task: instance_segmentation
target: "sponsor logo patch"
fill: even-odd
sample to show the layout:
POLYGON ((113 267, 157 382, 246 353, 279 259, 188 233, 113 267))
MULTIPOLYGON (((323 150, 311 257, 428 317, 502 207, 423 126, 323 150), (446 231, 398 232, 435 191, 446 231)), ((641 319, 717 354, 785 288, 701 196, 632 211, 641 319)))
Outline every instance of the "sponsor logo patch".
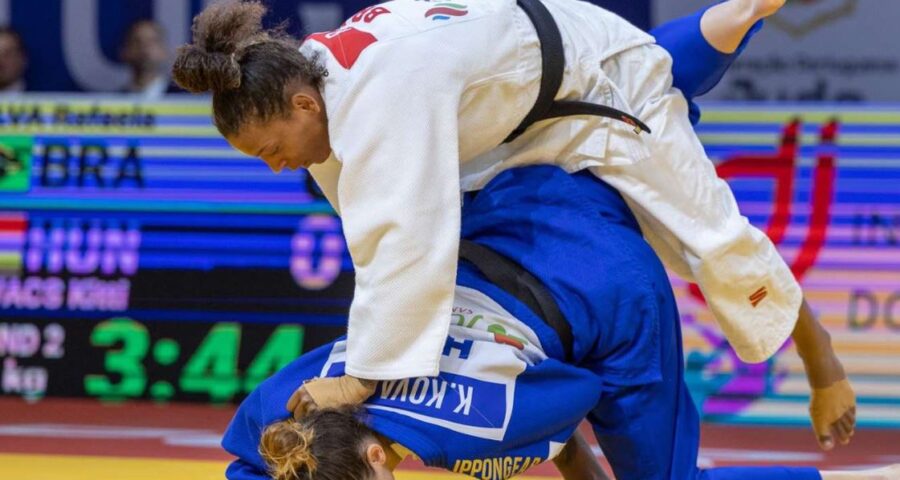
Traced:
POLYGON ((434 21, 448 20, 452 17, 458 17, 467 15, 468 13, 466 5, 455 3, 443 2, 434 4, 434 7, 427 10, 424 16, 434 21))

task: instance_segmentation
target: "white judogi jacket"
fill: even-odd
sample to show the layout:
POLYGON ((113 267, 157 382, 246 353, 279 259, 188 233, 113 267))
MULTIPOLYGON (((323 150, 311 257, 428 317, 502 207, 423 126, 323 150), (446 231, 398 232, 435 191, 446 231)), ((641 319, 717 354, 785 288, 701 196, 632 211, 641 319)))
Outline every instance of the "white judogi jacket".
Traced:
POLYGON ((334 155, 309 169, 340 216, 356 272, 356 288, 349 319, 347 373, 361 378, 388 379, 435 375, 448 327, 445 317, 452 306, 460 229, 460 192, 480 189, 497 173, 517 166, 551 163, 572 172, 588 168, 621 191, 637 216, 647 239, 666 264, 686 279, 698 282, 726 335, 742 358, 760 362, 775 352, 792 331, 801 300, 800 288, 769 240, 740 215, 729 187, 717 177, 689 123, 684 98, 672 88, 670 57, 648 35, 602 8, 572 0, 545 0, 562 33, 566 56, 566 73, 558 97, 607 104, 638 116, 654 131, 638 137, 626 124, 598 117, 570 117, 539 122, 511 144, 500 143, 522 121, 537 97, 541 74, 539 43, 531 22, 512 0, 481 0, 464 4, 400 0, 367 8, 335 31, 311 35, 300 48, 305 55, 317 54, 329 71, 322 87, 334 155))

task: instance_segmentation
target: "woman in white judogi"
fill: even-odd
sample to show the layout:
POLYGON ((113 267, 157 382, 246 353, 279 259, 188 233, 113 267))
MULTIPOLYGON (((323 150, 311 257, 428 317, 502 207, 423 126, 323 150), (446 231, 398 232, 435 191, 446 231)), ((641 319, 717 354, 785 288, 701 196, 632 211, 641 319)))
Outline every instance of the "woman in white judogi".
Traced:
POLYGON ((512 136, 538 99, 547 62, 533 21, 514 0, 483 0, 471 4, 400 1, 382 3, 359 12, 335 31, 311 35, 297 53, 288 41, 260 29, 261 6, 253 4, 213 5, 194 24, 195 43, 182 48, 174 71, 176 80, 189 91, 213 91, 214 122, 231 144, 245 153, 262 157, 273 170, 308 168, 341 218, 356 272, 356 288, 349 319, 346 376, 309 382, 293 404, 299 414, 312 405, 329 406, 360 401, 370 393, 373 380, 435 375, 448 328, 444 319, 451 306, 459 238, 461 192, 477 190, 501 171, 522 165, 552 163, 570 172, 588 169, 621 192, 640 222, 645 237, 667 266, 684 278, 698 283, 728 339, 743 360, 758 362, 770 357, 792 333, 814 388, 813 420, 821 441, 828 442, 829 430, 846 442, 852 430, 853 394, 824 330, 814 320, 796 281, 768 238, 741 216, 729 187, 717 177, 688 121, 686 100, 671 84, 671 59, 649 36, 606 10, 574 0, 542 0, 561 34, 565 73, 551 97, 613 107, 623 121, 597 116, 570 116, 539 121, 512 136))

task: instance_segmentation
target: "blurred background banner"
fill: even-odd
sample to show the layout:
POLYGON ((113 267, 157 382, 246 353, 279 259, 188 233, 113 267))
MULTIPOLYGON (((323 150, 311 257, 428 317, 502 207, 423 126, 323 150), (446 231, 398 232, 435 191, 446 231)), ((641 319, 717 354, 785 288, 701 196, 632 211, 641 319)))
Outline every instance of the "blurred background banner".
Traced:
MULTIPOLYGON (((831 104, 768 104, 728 103, 704 105, 704 117, 697 131, 720 176, 729 182, 746 217, 770 236, 798 278, 814 311, 829 331, 859 396, 860 425, 900 428, 900 190, 900 108, 889 106, 850 107, 831 104)), ((744 423, 804 424, 808 389, 800 360, 789 344, 766 364, 750 365, 740 362, 724 341, 697 289, 673 277, 685 332, 685 347, 689 385, 707 420, 744 423)))
POLYGON ((353 288, 352 268, 339 223, 302 171, 274 175, 256 159, 245 157, 230 148, 210 123, 208 101, 191 99, 140 104, 113 98, 24 96, 12 101, 0 101, 0 356, 3 362, 1 391, 6 394, 117 397, 143 397, 232 401, 302 352, 332 338, 343 330, 353 288))
MULTIPOLYGON (((874 0, 793 0, 776 16, 767 21, 767 28, 757 36, 717 89, 710 94, 711 98, 727 100, 837 101, 900 101, 900 50, 894 48, 894 27, 900 23, 900 8, 874 0)), ((128 89, 130 72, 125 47, 130 28, 139 20, 154 20, 161 29, 169 56, 178 45, 189 41, 191 19, 211 0, 42 0, 38 2, 0 0, 0 25, 8 25, 18 31, 29 54, 24 83, 29 91, 63 91, 118 92, 128 89)), ((308 33, 332 29, 349 16, 373 2, 362 0, 348 0, 307 2, 299 0, 270 0, 265 2, 271 8, 266 22, 271 26, 285 22, 288 31, 299 38, 308 33)), ((648 0, 595 0, 597 4, 611 8, 642 29, 693 12, 711 2, 707 0, 652 1, 648 0)))
MULTIPOLYGON (((170 51, 189 41, 191 20, 211 0, 54 0, 26 1, 0 0, 0 26, 9 25, 20 33, 28 51, 30 64, 25 77, 25 82, 29 91, 88 91, 115 92, 124 90, 128 82, 128 69, 122 63, 123 45, 130 26, 139 20, 154 19, 165 31, 165 41, 170 51)), ((268 25, 273 26, 286 22, 288 32, 299 37, 309 33, 334 29, 345 19, 373 2, 366 0, 321 1, 309 2, 298 0, 266 0, 265 4, 269 6, 268 25)), ((650 28, 650 0, 597 0, 597 5, 614 5, 617 11, 642 28, 650 28)))
MULTIPOLYGON (((896 25, 900 24, 900 10, 895 2, 871 0, 790 0, 782 10, 766 22, 766 29, 754 38, 747 49, 726 75, 722 83, 710 93, 710 98, 726 100, 830 101, 900 101, 900 49, 892 47, 896 44, 896 25)), ((711 3, 707 0, 659 0, 653 3, 654 22, 660 23, 691 12, 711 3)))
MULTIPOLYGON (((273 175, 260 161, 233 151, 210 124, 208 100, 188 97, 141 103, 121 97, 24 95, 0 104, 0 393, 27 397, 60 396, 235 402, 283 364, 343 332, 353 287, 352 267, 337 218, 302 171, 273 175)), ((859 393, 861 425, 900 428, 900 107, 770 104, 704 104, 704 120, 697 130, 721 176, 730 182, 746 216, 770 235, 804 285, 809 300, 829 330, 859 393)), ((807 389, 799 360, 789 345, 771 361, 760 365, 742 364, 727 345, 695 288, 673 278, 683 318, 689 383, 708 420, 729 423, 805 424, 807 389)))
MULTIPOLYGON (((0 0, 0 25, 7 24, 16 29, 22 36, 29 53, 30 65, 25 78, 29 91, 91 91, 114 92, 124 90, 128 81, 128 70, 122 63, 122 47, 129 27, 138 20, 153 19, 163 28, 170 52, 190 40, 190 27, 193 16, 202 10, 209 0, 60 0, 23 1, 0 0)), ((339 2, 302 2, 298 0, 266 1, 270 8, 270 26, 288 20, 289 32, 299 35, 304 31, 328 30, 338 25, 347 16, 372 3, 364 0, 343 0, 339 2)))

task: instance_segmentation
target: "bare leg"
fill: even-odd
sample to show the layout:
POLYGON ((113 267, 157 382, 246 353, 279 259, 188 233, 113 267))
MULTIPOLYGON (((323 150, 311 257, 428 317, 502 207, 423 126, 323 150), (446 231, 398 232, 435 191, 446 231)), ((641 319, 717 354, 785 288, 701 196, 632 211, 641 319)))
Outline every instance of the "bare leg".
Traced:
POLYGON ((604 471, 593 453, 589 444, 581 433, 577 429, 565 446, 562 452, 553 459, 555 465, 562 475, 565 480, 610 480, 604 471))
POLYGON ((830 335, 815 318, 808 304, 804 300, 799 313, 799 318, 792 335, 797 351, 803 362, 812 391, 810 406, 810 414, 813 428, 820 446, 824 450, 831 450, 836 444, 847 445, 855 431, 855 395, 842 366, 831 345, 830 335))
POLYGON ((723 53, 729 54, 735 51, 756 22, 775 13, 785 4, 786 0, 729 0, 709 8, 704 14, 701 20, 701 31, 708 42, 717 50, 723 53))

